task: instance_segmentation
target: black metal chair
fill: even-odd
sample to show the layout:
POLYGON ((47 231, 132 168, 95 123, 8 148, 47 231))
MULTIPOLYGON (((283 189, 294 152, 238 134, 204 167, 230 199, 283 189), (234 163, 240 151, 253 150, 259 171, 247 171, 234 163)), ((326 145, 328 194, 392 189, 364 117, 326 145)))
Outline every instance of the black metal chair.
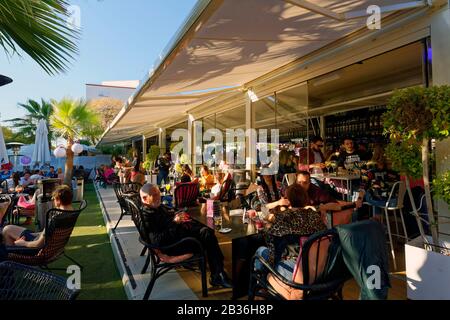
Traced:
MULTIPOLYGON (((13 261, 24 264, 34 266, 39 266, 48 269, 48 264, 56 260, 62 256, 64 256, 82 269, 82 266, 72 258, 65 254, 65 246, 69 240, 79 215, 87 206, 87 201, 81 201, 78 209, 72 211, 53 208, 47 212, 46 217, 45 236, 45 242, 43 247, 38 248, 18 247, 12 246, 6 248, 8 255, 7 260, 13 261)), ((58 270, 57 268, 53 268, 54 270, 58 270)))
POLYGON ((150 296, 157 279, 169 271, 178 268, 185 268, 190 270, 194 270, 198 267, 201 273, 202 285, 202 293, 203 297, 207 297, 206 266, 206 262, 205 251, 199 241, 192 237, 186 237, 171 245, 162 247, 157 246, 150 243, 148 236, 143 229, 142 224, 143 219, 141 210, 132 199, 127 198, 125 201, 132 216, 132 218, 139 232, 139 242, 144 245, 144 249, 148 252, 145 264, 141 272, 143 275, 150 266, 151 278, 143 298, 143 300, 148 300, 150 296), (163 252, 182 246, 189 245, 193 253, 179 256, 165 256, 163 252))
POLYGON ((129 182, 131 183, 123 183, 125 184, 115 183, 113 185, 114 191, 117 198, 117 201, 119 205, 121 210, 121 214, 113 230, 115 230, 124 216, 126 215, 130 215, 129 211, 128 213, 128 208, 125 202, 125 198, 129 196, 134 196, 135 194, 139 194, 142 185, 138 183, 133 183, 129 182))
POLYGON ((311 235, 302 247, 301 256, 302 257, 301 266, 303 278, 303 283, 298 283, 284 277, 273 268, 262 256, 255 254, 252 260, 252 267, 257 259, 261 262, 267 272, 258 272, 253 270, 250 277, 249 300, 254 300, 255 296, 259 296, 268 299, 283 300, 287 298, 280 291, 275 289, 270 282, 270 277, 278 284, 289 288, 293 290, 302 290, 302 300, 312 300, 331 299, 342 300, 342 289, 345 282, 351 278, 351 276, 343 260, 338 235, 335 229, 330 229, 325 231, 311 235), (319 270, 319 253, 323 245, 323 241, 329 241, 329 245, 326 252, 326 261, 324 267, 322 262, 323 270, 319 270))
POLYGON ((68 288, 66 279, 60 276, 31 267, 10 261, 0 262, 0 300, 75 300, 79 294, 79 290, 68 288))

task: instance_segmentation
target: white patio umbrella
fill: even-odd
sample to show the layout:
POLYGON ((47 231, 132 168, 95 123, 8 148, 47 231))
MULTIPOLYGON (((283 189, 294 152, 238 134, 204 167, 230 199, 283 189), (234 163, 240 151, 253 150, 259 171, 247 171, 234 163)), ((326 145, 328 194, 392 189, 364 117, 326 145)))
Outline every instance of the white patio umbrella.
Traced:
POLYGON ((34 166, 38 165, 42 165, 50 163, 51 159, 49 148, 48 139, 48 131, 45 119, 44 121, 42 118, 39 122, 36 132, 35 143, 35 147, 33 151, 32 158, 32 165, 34 166))
POLYGON ((1 125, 0 128, 0 162, 3 163, 8 163, 9 161, 9 160, 5 143, 3 133, 1 125))

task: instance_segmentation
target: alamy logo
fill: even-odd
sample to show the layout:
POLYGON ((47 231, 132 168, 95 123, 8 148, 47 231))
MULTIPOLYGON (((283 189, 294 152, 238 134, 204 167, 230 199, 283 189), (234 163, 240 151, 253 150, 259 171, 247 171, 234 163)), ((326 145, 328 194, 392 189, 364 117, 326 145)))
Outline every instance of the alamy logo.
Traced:
POLYGON ((371 30, 380 30, 381 28, 381 9, 379 6, 375 5, 370 5, 367 9, 367 11, 366 11, 369 16, 366 24, 368 29, 371 30))
POLYGON ((366 285, 369 290, 380 290, 381 288, 381 271, 379 266, 376 265, 372 265, 367 268, 366 274, 367 272, 368 277, 366 281, 366 285))
POLYGON ((71 290, 80 290, 81 288, 81 271, 79 266, 75 265, 69 265, 67 269, 66 273, 70 275, 67 280, 66 283, 67 288, 71 290))

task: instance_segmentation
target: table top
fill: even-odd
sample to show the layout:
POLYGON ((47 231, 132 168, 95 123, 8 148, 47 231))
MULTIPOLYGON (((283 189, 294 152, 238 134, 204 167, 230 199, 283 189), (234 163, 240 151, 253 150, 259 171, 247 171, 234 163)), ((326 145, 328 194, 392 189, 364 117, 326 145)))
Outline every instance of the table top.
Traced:
MULTIPOLYGON (((222 234, 217 231, 216 232, 227 238, 231 240, 253 235, 258 233, 254 222, 250 222, 247 224, 242 223, 242 216, 232 216, 228 218, 223 217, 222 222, 222 228, 232 228, 231 232, 224 234, 222 234)), ((212 217, 207 217, 206 214, 202 214, 199 210, 195 210, 195 212, 190 212, 191 217, 201 223, 207 226, 212 229, 214 229, 214 222, 212 217)))
POLYGON ((330 178, 328 179, 343 180, 357 180, 361 179, 361 175, 357 174, 347 174, 343 175, 327 174, 311 174, 311 177, 319 179, 325 179, 330 178))

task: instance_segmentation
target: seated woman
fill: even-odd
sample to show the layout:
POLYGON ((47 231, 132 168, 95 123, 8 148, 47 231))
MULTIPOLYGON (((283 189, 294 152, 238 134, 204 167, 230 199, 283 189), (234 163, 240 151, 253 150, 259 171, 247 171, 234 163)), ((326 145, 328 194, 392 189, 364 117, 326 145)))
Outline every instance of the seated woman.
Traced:
MULTIPOLYGON (((278 203, 281 198, 281 191, 278 186, 275 176, 274 172, 269 168, 265 167, 261 169, 260 178, 261 178, 260 185, 257 189, 257 193, 259 201, 261 205, 260 209, 264 218, 269 214, 269 210, 273 209, 283 204, 278 203)), ((259 208, 256 208, 258 212, 259 208)))
POLYGON ((11 177, 2 182, 2 188, 5 189, 10 192, 14 192, 15 188, 20 185, 19 180, 20 182, 20 176, 18 172, 14 172, 11 176, 11 177))
POLYGON ((207 203, 206 203, 208 199, 213 200, 219 200, 221 192, 223 188, 224 183, 226 180, 226 175, 225 173, 220 171, 216 171, 214 178, 215 179, 215 183, 213 187, 211 188, 210 193, 206 193, 203 197, 199 198, 199 202, 202 203, 201 212, 206 215, 207 207, 207 203))
POLYGON ((57 178, 60 179, 61 183, 65 182, 64 181, 64 174, 62 170, 62 168, 58 168, 57 171, 57 178))
POLYGON ((139 185, 144 185, 145 183, 145 176, 139 169, 139 164, 132 169, 131 176, 131 182, 141 184, 139 185))
POLYGON ((193 172, 188 164, 183 164, 182 167, 182 175, 180 179, 181 182, 184 183, 189 182, 193 182, 197 180, 193 172))
POLYGON ((215 185, 215 179, 213 175, 211 174, 210 173, 208 168, 206 165, 202 165, 200 171, 201 176, 199 180, 200 186, 200 192, 205 192, 212 189, 211 188, 215 185))
MULTIPOLYGON (((27 229, 19 226, 13 225, 8 225, 3 229, 2 233, 6 246, 19 246, 33 248, 38 248, 44 245, 45 241, 45 228, 42 232, 34 233, 27 229)), ((63 210, 73 210, 72 203, 73 194, 71 189, 67 185, 62 185, 57 187, 53 193, 54 207, 63 210)))
MULTIPOLYGON (((256 252, 269 262, 281 274, 288 280, 292 280, 296 263, 300 248, 294 247, 288 250, 289 244, 299 244, 301 236, 308 236, 326 229, 325 225, 322 218, 321 212, 316 210, 314 207, 308 206, 308 198, 307 194, 301 186, 297 184, 293 184, 287 188, 286 192, 287 200, 289 204, 287 209, 278 211, 271 213, 267 218, 269 222, 266 229, 266 239, 267 247, 260 247, 256 252)), ((259 272, 264 274, 266 271, 263 265, 256 259, 254 269, 259 272)))

